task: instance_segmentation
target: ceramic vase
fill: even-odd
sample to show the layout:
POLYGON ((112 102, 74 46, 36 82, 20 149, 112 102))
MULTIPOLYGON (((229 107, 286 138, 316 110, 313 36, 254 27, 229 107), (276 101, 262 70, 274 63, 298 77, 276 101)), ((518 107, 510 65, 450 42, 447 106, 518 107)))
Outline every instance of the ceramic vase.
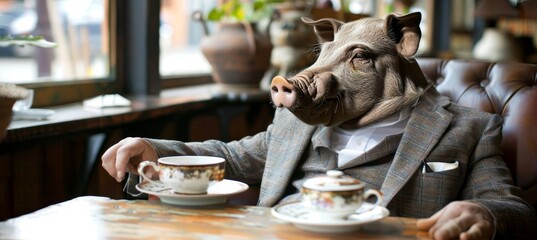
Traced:
POLYGON ((272 46, 268 37, 258 32, 254 23, 236 22, 234 23, 222 22, 217 25, 217 31, 211 35, 207 34, 202 40, 200 46, 202 52, 211 65, 213 70, 212 75, 214 81, 227 88, 258 88, 261 80, 263 76, 270 66, 270 59, 272 46))

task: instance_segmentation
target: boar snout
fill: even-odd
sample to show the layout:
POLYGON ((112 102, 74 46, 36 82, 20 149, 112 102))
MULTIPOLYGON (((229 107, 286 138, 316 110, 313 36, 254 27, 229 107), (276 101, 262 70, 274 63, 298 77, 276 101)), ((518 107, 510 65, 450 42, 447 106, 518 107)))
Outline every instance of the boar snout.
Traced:
POLYGON ((278 107, 284 107, 289 108, 295 104, 297 97, 295 86, 284 78, 280 76, 277 76, 272 79, 270 90, 271 88, 271 97, 275 106, 278 107))

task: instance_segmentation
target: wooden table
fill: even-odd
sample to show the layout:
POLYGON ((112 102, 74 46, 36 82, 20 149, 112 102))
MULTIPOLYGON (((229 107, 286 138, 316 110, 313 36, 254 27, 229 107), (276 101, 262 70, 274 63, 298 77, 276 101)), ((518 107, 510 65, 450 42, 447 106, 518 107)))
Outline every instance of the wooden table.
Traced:
POLYGON ((327 234, 308 232, 297 228, 293 225, 282 221, 272 216, 269 208, 250 206, 222 205, 218 206, 190 207, 181 207, 164 204, 158 201, 134 200, 113 200, 109 198, 86 196, 50 206, 30 214, 11 219, 0 223, 0 239, 211 239, 352 239, 427 239, 426 233, 417 231, 415 219, 393 217, 389 217, 377 222, 366 225, 356 232, 348 233, 327 234))

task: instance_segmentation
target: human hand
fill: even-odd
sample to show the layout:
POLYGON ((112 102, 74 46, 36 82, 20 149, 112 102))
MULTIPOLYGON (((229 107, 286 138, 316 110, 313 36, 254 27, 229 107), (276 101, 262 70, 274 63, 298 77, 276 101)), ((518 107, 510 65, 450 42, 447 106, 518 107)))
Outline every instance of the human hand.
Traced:
POLYGON ((116 181, 121 182, 124 178, 126 172, 138 174, 136 168, 140 162, 148 160, 156 161, 158 157, 158 154, 148 142, 141 138, 125 138, 108 149, 102 156, 102 166, 116 181))
POLYGON ((462 240, 485 239, 491 239, 495 231, 494 227, 493 218, 487 209, 476 203, 464 201, 456 201, 449 204, 429 218, 418 220, 417 225, 418 229, 424 231, 428 231, 430 237, 437 239, 451 239, 458 238, 462 240))

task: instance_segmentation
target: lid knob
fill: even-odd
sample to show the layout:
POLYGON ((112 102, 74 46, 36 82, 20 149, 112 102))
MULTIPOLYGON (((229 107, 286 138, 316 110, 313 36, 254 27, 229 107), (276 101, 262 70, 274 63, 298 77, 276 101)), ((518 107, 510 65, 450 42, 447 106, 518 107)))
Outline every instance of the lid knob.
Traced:
POLYGON ((330 170, 326 172, 326 175, 329 177, 334 178, 338 178, 342 176, 343 176, 343 172, 338 170, 330 170))

